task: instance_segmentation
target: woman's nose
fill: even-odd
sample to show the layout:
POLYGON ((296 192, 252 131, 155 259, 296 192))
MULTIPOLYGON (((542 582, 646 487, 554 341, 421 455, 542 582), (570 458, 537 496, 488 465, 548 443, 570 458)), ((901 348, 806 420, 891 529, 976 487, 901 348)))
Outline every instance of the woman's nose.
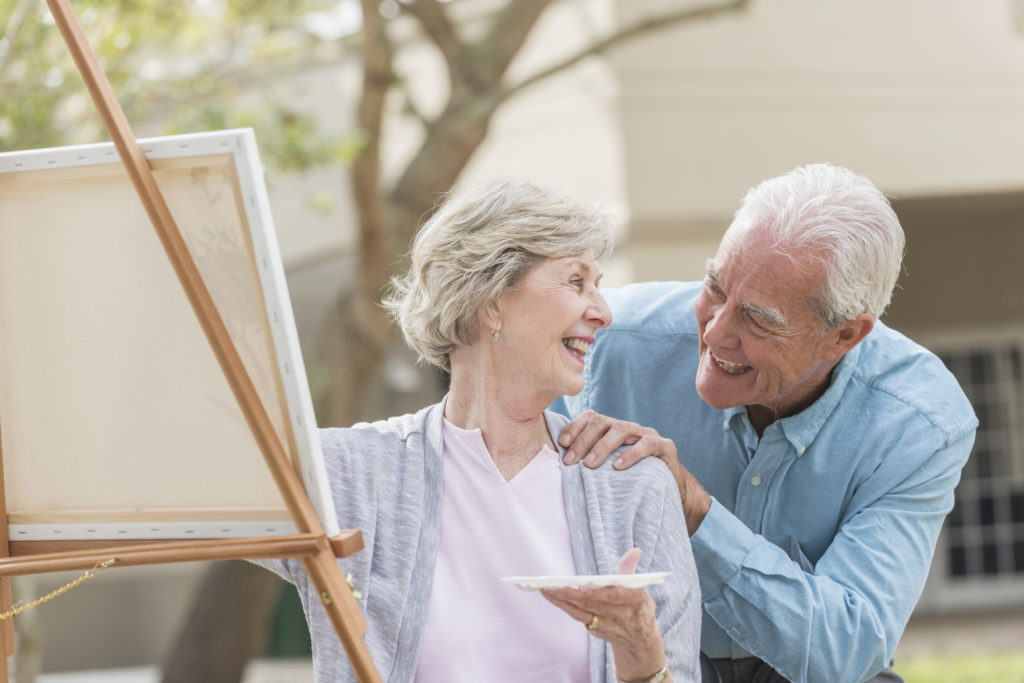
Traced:
POLYGON ((587 311, 588 319, 592 322, 599 328, 607 327, 612 321, 612 315, 610 307, 600 291, 597 291, 593 302, 587 311))

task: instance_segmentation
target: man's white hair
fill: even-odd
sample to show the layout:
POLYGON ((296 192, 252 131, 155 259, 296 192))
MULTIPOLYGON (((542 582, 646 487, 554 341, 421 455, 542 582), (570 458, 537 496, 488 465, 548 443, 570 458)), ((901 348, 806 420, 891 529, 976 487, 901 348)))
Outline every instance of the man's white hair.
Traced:
POLYGON ((809 255, 825 265, 825 282, 810 302, 814 313, 828 330, 863 313, 879 318, 889 303, 900 273, 905 245, 904 232, 888 199, 871 181, 843 167, 822 163, 798 167, 785 175, 764 181, 748 191, 735 215, 731 230, 758 230, 767 235, 774 251, 787 255, 799 264, 794 254, 809 255))

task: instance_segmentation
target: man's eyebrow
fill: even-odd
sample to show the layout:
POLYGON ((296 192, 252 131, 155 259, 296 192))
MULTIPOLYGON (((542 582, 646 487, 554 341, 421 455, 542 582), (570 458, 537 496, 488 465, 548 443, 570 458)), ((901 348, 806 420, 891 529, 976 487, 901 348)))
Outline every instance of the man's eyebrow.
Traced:
POLYGON ((767 323, 769 327, 781 331, 785 331, 789 329, 789 323, 783 315, 774 309, 749 303, 742 303, 742 308, 747 311, 750 315, 767 323))
POLYGON ((706 270, 706 278, 713 284, 720 288, 721 288, 721 283, 719 279, 712 259, 708 259, 705 266, 706 270))
MULTIPOLYGON (((772 308, 748 303, 744 303, 740 306, 752 316, 764 322, 767 326, 780 331, 785 331, 789 329, 789 324, 786 318, 779 312, 772 308)), ((722 288, 721 283, 719 279, 712 259, 708 259, 706 265, 706 278, 711 284, 720 289, 722 288)))

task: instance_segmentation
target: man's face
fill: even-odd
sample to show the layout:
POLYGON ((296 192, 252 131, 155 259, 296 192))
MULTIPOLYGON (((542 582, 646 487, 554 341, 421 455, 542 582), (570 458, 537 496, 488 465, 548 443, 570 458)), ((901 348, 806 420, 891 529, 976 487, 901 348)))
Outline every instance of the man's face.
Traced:
POLYGON ((696 388, 706 402, 717 410, 746 404, 752 422, 759 432, 775 420, 798 413, 819 397, 827 387, 831 370, 842 354, 835 346, 835 335, 823 332, 821 325, 808 304, 823 282, 823 267, 807 253, 794 252, 794 258, 769 251, 768 243, 758 229, 739 229, 734 225, 726 234, 714 259, 709 261, 703 288, 695 302, 700 338, 696 388))

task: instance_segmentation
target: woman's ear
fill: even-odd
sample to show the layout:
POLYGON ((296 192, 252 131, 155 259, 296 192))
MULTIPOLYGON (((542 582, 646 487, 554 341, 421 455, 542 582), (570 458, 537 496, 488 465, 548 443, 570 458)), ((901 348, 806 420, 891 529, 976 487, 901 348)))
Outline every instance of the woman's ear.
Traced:
POLYGON ((487 305, 479 314, 480 324, 480 336, 491 335, 492 337, 502 329, 502 308, 500 299, 487 305))
POLYGON ((483 328, 492 331, 501 331, 504 308, 504 302, 503 297, 499 297, 486 305, 482 310, 480 315, 483 328))

